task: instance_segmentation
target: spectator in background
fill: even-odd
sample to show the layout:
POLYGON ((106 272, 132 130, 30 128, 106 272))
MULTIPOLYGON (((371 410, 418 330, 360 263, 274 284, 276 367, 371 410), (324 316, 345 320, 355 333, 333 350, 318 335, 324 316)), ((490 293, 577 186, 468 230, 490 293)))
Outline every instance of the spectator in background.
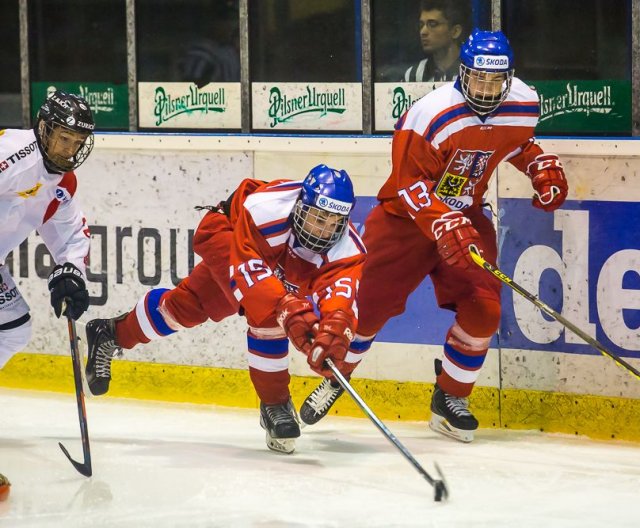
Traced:
POLYGON ((420 6, 419 31, 422 48, 425 53, 426 57, 406 70, 403 80, 407 82, 440 82, 453 81, 458 74, 460 46, 468 31, 468 22, 469 8, 467 0, 421 0, 420 6))

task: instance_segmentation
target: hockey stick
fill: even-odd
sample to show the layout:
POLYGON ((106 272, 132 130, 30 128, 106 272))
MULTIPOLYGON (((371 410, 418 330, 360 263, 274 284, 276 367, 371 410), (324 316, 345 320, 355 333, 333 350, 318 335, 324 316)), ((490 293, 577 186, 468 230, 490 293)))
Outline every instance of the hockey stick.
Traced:
POLYGON ((610 358, 621 367, 633 374, 636 378, 640 379, 640 372, 616 354, 608 350, 598 341, 587 334, 539 299, 519 285, 495 266, 486 261, 480 254, 477 247, 471 244, 469 251, 472 258, 475 263, 489 272, 513 290, 531 302, 541 310, 548 315, 578 336, 603 355, 610 358))
POLYGON ((90 478, 92 474, 92 470, 89 439, 83 387, 82 383, 81 364, 75 321, 67 316, 71 353, 73 368, 75 388, 82 442, 84 458, 84 462, 80 463, 74 460, 62 443, 59 443, 60 448, 79 473, 90 478))
POLYGON ((324 360, 344 390, 347 391, 356 403, 382 433, 403 455, 426 480, 431 485, 434 487, 434 500, 438 502, 448 498, 449 493, 447 485, 441 470, 437 463, 433 463, 439 475, 440 479, 435 479, 428 474, 408 450, 373 412, 362 399, 334 364, 331 359, 324 360))

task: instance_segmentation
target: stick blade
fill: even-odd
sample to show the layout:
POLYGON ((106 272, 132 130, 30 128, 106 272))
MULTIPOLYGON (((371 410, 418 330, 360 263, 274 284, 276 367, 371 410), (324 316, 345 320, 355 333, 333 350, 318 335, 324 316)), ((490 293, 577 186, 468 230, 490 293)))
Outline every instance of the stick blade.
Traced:
POLYGON ((449 490, 444 476, 439 465, 434 461, 434 465, 438 474, 440 478, 439 480, 435 480, 434 485, 434 501, 438 502, 449 499, 449 490))
POLYGON ((79 473, 87 477, 92 477, 92 471, 91 462, 83 463, 82 464, 74 460, 70 455, 68 451, 63 444, 59 442, 58 444, 61 449, 68 459, 79 473))

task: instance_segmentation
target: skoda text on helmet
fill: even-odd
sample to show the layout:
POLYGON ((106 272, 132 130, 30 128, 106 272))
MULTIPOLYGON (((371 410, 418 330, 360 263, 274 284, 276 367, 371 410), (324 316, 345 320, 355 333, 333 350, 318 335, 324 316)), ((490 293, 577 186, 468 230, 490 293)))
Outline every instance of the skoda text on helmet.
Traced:
POLYGON ((513 63, 513 52, 505 35, 499 31, 494 32, 475 29, 463 45, 460 52, 460 85, 466 101, 473 111, 480 115, 487 115, 494 111, 505 99, 509 93, 514 72, 513 63))
POLYGON ((312 169, 303 182, 301 191, 292 213, 292 225, 295 236, 300 245, 316 253, 325 253, 338 242, 348 229, 349 217, 355 203, 353 185, 349 176, 344 170, 336 170, 323 165, 318 165, 312 169))
POLYGON ((72 170, 80 166, 87 158, 93 147, 93 133, 95 126, 94 119, 90 108, 83 97, 57 90, 45 101, 39 110, 35 130, 47 169, 54 172, 64 172, 72 170))

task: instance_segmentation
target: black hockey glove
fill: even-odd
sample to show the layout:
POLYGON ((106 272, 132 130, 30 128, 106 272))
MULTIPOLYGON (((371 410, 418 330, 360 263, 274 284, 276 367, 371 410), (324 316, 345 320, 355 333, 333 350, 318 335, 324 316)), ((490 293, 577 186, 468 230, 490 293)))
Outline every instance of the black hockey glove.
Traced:
POLYGON ((88 309, 89 303, 89 295, 82 274, 78 268, 68 262, 63 265, 56 265, 53 269, 48 278, 48 286, 51 296, 51 304, 54 310, 56 317, 60 318, 61 315, 67 315, 75 321, 88 309), (66 309, 64 314, 62 314, 63 304, 66 300, 66 309))

